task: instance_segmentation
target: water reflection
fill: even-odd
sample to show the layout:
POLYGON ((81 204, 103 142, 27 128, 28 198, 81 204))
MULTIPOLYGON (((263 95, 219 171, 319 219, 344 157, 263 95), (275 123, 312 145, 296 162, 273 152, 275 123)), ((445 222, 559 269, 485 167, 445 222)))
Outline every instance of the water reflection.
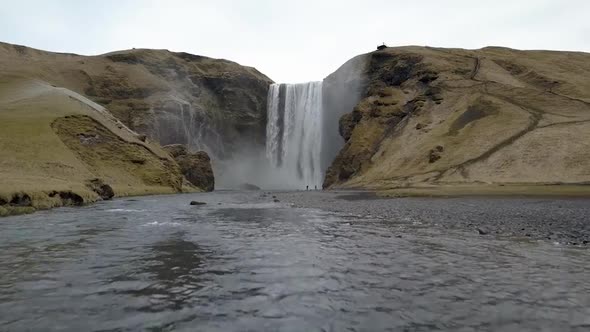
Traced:
MULTIPOLYGON (((0 227, 0 330, 94 330, 125 331, 129 330, 230 331, 294 331, 459 330, 588 330, 590 313, 589 252, 556 246, 549 243, 517 242, 417 225, 420 216, 398 222, 338 215, 315 210, 257 201, 250 193, 213 193, 206 196, 174 196, 142 198, 135 201, 115 201, 77 210, 60 210, 1 221, 0 227), (193 199, 201 201, 206 197, 208 206, 196 208, 187 205, 193 199)), ((495 201, 489 204, 511 205, 506 201, 495 201)))
POLYGON ((178 310, 190 303, 194 293, 203 287, 205 279, 201 276, 204 272, 203 264, 209 252, 203 249, 194 243, 183 239, 184 233, 178 233, 171 238, 156 243, 150 247, 150 254, 153 256, 146 258, 140 265, 142 269, 131 273, 142 275, 148 279, 149 286, 134 290, 126 290, 121 293, 145 299, 145 305, 138 307, 139 311, 156 312, 167 310, 178 310))

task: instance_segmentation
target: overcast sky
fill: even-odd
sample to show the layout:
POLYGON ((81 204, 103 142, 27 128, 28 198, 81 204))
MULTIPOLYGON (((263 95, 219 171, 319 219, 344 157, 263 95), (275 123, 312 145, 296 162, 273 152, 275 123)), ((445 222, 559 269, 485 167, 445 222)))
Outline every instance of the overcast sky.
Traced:
POLYGON ((218 0, 161 0, 110 0, 90 1, 68 0, 39 1, 25 0, 0 0, 0 40, 47 50, 91 55, 132 48, 162 48, 227 59, 255 67, 277 82, 301 82, 322 79, 353 56, 370 51, 383 42, 390 46, 405 45, 424 45, 446 47, 479 48, 489 44, 524 49, 542 49, 590 51, 590 0, 497 0, 491 1, 465 0, 403 0, 325 0, 246 0, 240 1, 218 0))

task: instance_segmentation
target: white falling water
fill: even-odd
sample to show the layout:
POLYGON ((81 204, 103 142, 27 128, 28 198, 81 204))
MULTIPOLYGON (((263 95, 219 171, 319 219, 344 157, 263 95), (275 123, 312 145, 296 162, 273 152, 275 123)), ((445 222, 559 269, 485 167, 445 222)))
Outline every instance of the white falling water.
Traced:
POLYGON ((271 84, 269 88, 267 103, 267 117, 266 140, 266 153, 267 159, 271 161, 272 165, 275 166, 278 164, 278 158, 279 144, 281 143, 279 123, 279 96, 280 84, 271 84))
POLYGON ((321 189, 323 178, 323 171, 321 166, 322 132, 322 82, 311 82, 299 84, 274 84, 270 87, 268 97, 268 115, 266 153, 273 167, 281 172, 284 184, 291 187, 302 188, 309 186, 311 190, 316 186, 321 189))

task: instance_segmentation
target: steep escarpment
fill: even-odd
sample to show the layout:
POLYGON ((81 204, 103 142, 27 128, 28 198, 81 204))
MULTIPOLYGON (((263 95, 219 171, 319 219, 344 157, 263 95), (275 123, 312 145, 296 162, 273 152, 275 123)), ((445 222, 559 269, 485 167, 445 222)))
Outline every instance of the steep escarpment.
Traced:
POLYGON ((105 107, 129 128, 162 144, 185 144, 192 150, 203 150, 220 158, 226 158, 246 143, 264 146, 266 118, 266 102, 268 85, 273 81, 253 68, 246 67, 230 61, 183 53, 164 50, 135 49, 94 56, 84 56, 46 52, 21 46, 0 43, 0 73, 41 80, 50 84, 74 91, 105 107))
POLYGON ((324 187, 359 187, 381 189, 420 185, 432 185, 482 183, 514 184, 519 183, 549 184, 562 183, 585 183, 590 181, 590 82, 587 78, 590 73, 590 55, 585 53, 538 51, 522 51, 493 47, 476 50, 444 49, 416 47, 385 48, 362 56, 364 67, 361 73, 365 80, 360 100, 351 112, 342 116, 339 122, 340 135, 347 141, 326 174, 324 187))

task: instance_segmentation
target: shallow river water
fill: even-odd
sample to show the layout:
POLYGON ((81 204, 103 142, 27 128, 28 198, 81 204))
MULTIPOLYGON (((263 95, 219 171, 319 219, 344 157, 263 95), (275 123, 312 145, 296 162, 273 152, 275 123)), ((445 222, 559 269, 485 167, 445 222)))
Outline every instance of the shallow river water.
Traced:
POLYGON ((477 331, 590 331, 590 254, 588 250, 545 242, 499 239, 416 225, 399 226, 403 221, 368 219, 275 203, 257 193, 217 192, 210 194, 144 197, 106 202, 83 208, 64 208, 0 220, 0 331, 126 331, 131 330, 174 331, 477 331), (191 199, 207 202, 206 206, 188 206, 191 199))

